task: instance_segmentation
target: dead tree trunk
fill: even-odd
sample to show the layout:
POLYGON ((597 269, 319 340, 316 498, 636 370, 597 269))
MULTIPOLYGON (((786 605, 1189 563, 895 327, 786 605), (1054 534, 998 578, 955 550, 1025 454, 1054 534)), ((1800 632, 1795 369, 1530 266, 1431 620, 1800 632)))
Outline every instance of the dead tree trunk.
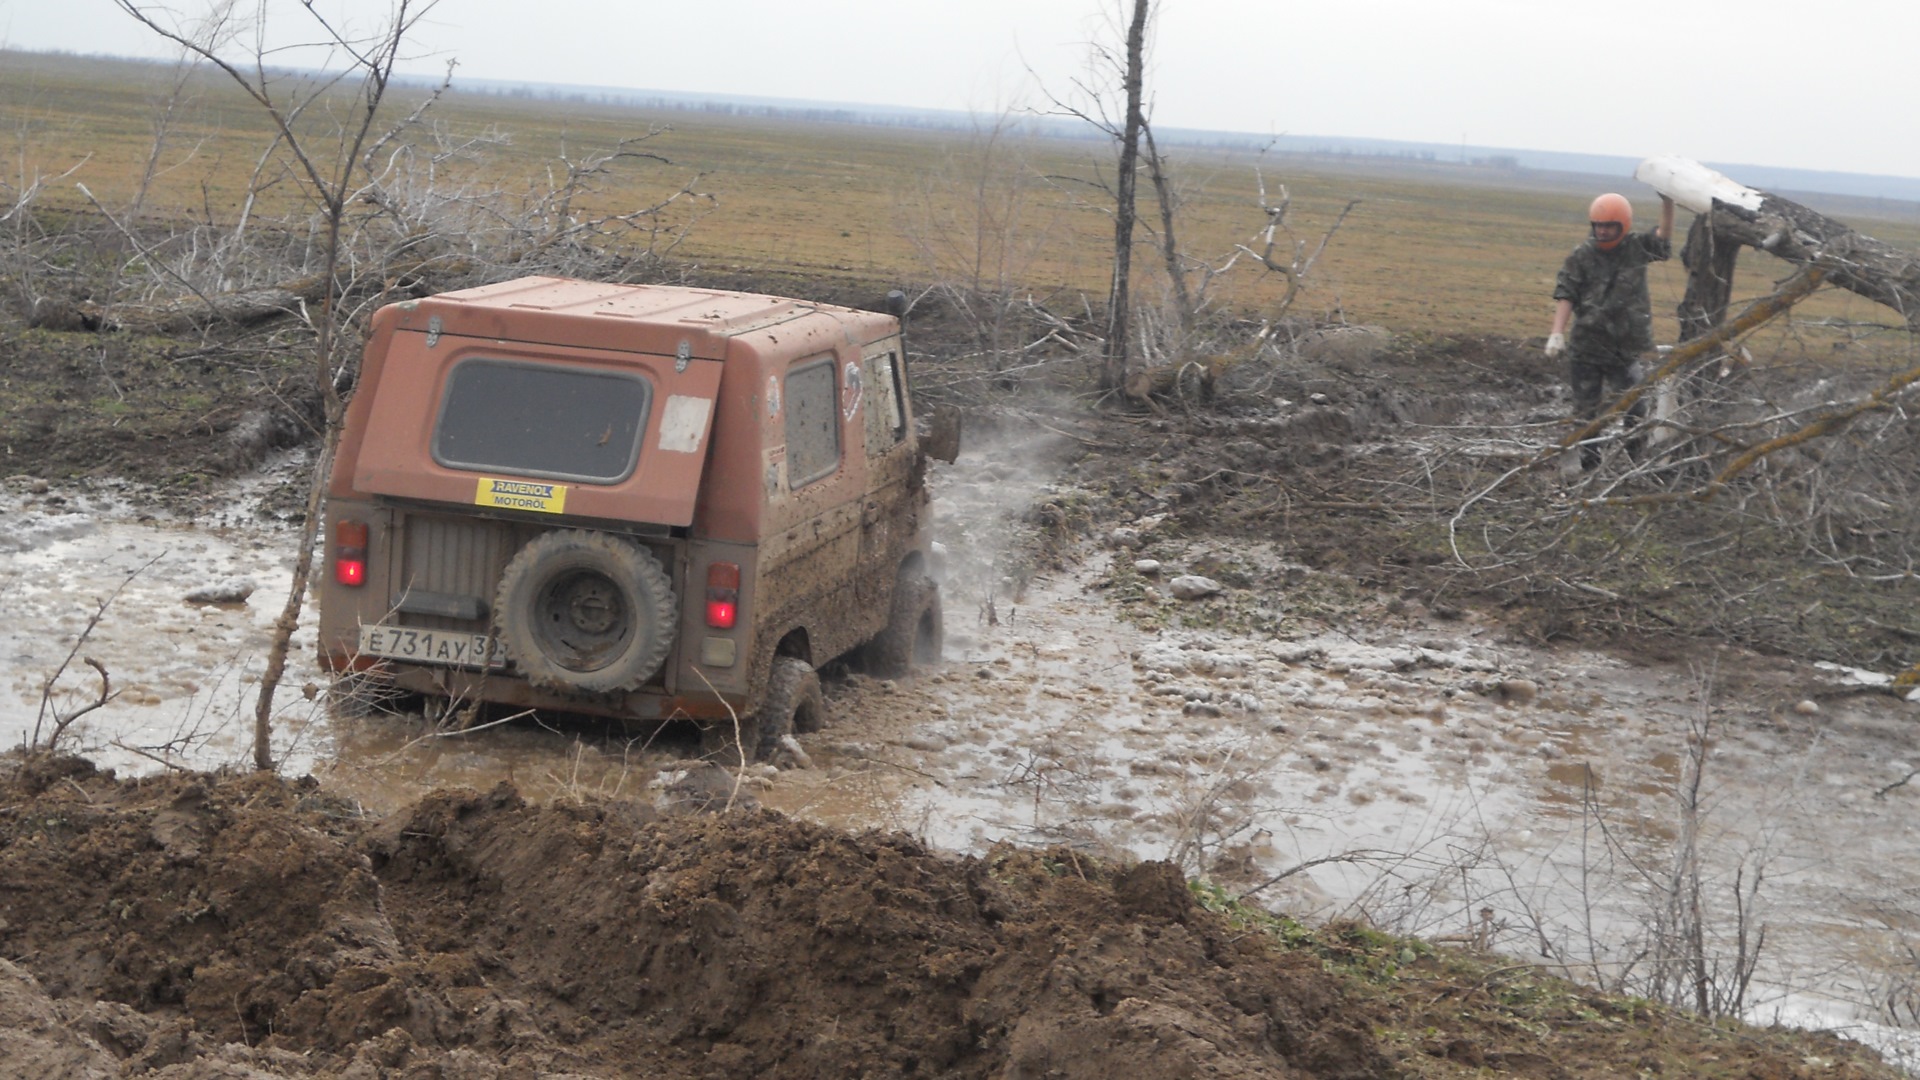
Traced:
POLYGON ((1748 245, 1805 268, 1819 269, 1827 281, 1898 311, 1911 331, 1920 330, 1920 257, 1864 235, 1791 200, 1745 186, 1691 160, 1661 156, 1643 161, 1634 175, 1707 220, 1703 228, 1697 219, 1683 256, 1690 272, 1687 300, 1681 311, 1683 341, 1699 335, 1724 313, 1734 258, 1734 245, 1748 245))
POLYGON ((1821 268, 1829 282, 1898 311, 1910 330, 1920 331, 1920 258, 1855 231, 1798 203, 1762 191, 1759 207, 1752 210, 1716 201, 1709 219, 1714 238, 1751 246, 1796 264, 1821 268))
POLYGON ((1159 154, 1150 125, 1143 125, 1149 172, 1156 192, 1161 224, 1161 250, 1173 295, 1180 337, 1168 361, 1174 364, 1184 363, 1194 338, 1197 316, 1175 233, 1175 196, 1165 161, 1159 154))
POLYGON ((1113 390, 1123 388, 1130 366, 1130 267, 1136 211, 1135 198, 1141 131, 1143 124, 1142 102, 1144 79, 1144 37, 1151 1, 1135 0, 1127 36, 1125 69, 1123 77, 1126 114, 1120 142, 1116 195, 1114 262, 1109 302, 1105 361, 1102 374, 1102 389, 1113 390))
MULTIPOLYGON (((1735 265, 1742 245, 1737 241, 1715 231, 1713 214, 1699 214, 1693 219, 1680 258, 1688 273, 1685 294, 1677 310, 1679 323, 1678 342, 1682 344, 1710 335, 1725 322, 1732 294, 1735 265)), ((1706 390, 1703 370, 1712 360, 1704 355, 1661 382, 1655 392, 1654 426, 1647 439, 1655 445, 1670 441, 1678 430, 1673 423, 1694 410, 1706 390)))
POLYGON ((1679 322, 1678 341, 1687 342, 1713 331, 1724 322, 1731 298, 1733 277, 1740 243, 1730 237, 1717 235, 1713 227, 1714 215, 1699 215, 1694 218, 1681 253, 1681 260, 1688 273, 1685 295, 1677 311, 1679 322))
POLYGON ((1798 265, 1801 278, 1809 274, 1894 309, 1911 331, 1920 330, 1920 258, 1862 234, 1801 204, 1740 184, 1694 162, 1676 158, 1653 158, 1642 162, 1635 175, 1697 213, 1681 255, 1688 274, 1686 292, 1678 310, 1680 347, 1662 370, 1651 441, 1662 442, 1678 429, 1669 421, 1693 408, 1706 387, 1706 353, 1688 345, 1718 339, 1731 297, 1734 270, 1740 247, 1750 246, 1798 265), (1693 356, 1691 363, 1675 364, 1681 356, 1693 356))

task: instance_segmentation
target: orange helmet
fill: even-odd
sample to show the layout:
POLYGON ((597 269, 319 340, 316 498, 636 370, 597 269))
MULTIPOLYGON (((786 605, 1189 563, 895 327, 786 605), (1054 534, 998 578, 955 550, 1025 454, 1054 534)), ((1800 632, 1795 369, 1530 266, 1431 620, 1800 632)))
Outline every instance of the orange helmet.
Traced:
POLYGON ((1632 211, 1628 200, 1619 194, 1605 193, 1596 198, 1590 206, 1588 216, 1594 232, 1596 246, 1603 250, 1613 250, 1632 228, 1632 211), (1602 239, 1600 225, 1613 224, 1618 226, 1618 231, 1607 238, 1602 239))

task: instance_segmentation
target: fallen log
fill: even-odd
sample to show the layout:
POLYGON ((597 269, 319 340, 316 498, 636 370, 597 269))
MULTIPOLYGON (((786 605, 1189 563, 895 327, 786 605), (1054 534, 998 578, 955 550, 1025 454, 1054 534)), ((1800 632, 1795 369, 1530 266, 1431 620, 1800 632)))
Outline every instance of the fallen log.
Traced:
POLYGON ((276 286, 201 296, 187 296, 152 305, 106 304, 88 301, 73 305, 64 323, 49 328, 171 335, 193 334, 220 324, 251 326, 297 312, 303 303, 318 303, 323 297, 324 277, 315 275, 276 286))
MULTIPOLYGON (((1753 247, 1800 266, 1822 269, 1827 281, 1898 311, 1910 330, 1920 330, 1920 257, 1865 235, 1792 200, 1741 185, 1700 164, 1679 158, 1652 158, 1642 162, 1634 175, 1689 209, 1710 217, 1711 250, 1701 250, 1689 270, 1698 266, 1712 276, 1730 278, 1733 259, 1726 243, 1753 247)), ((1692 316, 1696 330, 1713 319, 1712 301, 1717 289, 1694 298, 1690 279, 1690 303, 1702 310, 1682 312, 1683 320, 1692 316)), ((1721 296, 1719 313, 1724 313, 1725 298, 1721 296)))
POLYGON ((1198 357, 1181 362, 1136 370, 1127 377, 1122 389, 1123 394, 1133 404, 1150 409, 1157 409, 1156 399, 1175 398, 1196 402, 1212 401, 1218 383, 1227 372, 1248 357, 1242 354, 1220 354, 1198 357))
MULTIPOLYGON (((300 312, 302 306, 322 303, 326 298, 325 275, 316 274, 265 287, 221 293, 190 295, 151 305, 80 303, 49 317, 61 317, 65 323, 42 322, 50 328, 177 335, 197 333, 218 325, 248 327, 300 312)), ((377 276, 363 275, 345 291, 353 295, 371 295, 382 290, 397 299, 425 294, 433 290, 427 280, 457 279, 474 271, 474 264, 466 258, 427 258, 388 266, 377 276)))

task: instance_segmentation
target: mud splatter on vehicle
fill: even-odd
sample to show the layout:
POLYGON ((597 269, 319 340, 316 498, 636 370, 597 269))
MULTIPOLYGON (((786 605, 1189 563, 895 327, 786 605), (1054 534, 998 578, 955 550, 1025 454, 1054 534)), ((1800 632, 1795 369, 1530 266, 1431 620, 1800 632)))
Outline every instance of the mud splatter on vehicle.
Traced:
POLYGON ((376 315, 328 489, 329 568, 319 584, 321 660, 330 669, 445 702, 560 709, 635 723, 696 720, 749 761, 782 756, 796 731, 816 730, 825 720, 817 668, 863 647, 870 667, 892 674, 939 654, 940 592, 931 575, 926 453, 916 430, 898 316, 772 297, 707 290, 526 278, 391 306, 376 315))

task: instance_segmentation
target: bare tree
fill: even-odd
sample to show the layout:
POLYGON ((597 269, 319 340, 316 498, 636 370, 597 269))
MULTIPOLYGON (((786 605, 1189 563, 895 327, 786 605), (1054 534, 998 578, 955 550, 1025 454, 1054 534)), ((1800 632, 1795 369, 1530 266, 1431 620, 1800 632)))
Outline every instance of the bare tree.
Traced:
POLYGON ((274 768, 271 741, 274 696, 285 669, 290 640, 298 624, 311 571, 325 484, 337 443, 345 403, 335 373, 342 369, 350 314, 342 303, 349 291, 351 268, 345 261, 349 212, 368 191, 379 155, 407 124, 417 121, 433 96, 395 127, 379 127, 393 75, 408 35, 438 0, 393 0, 385 23, 370 32, 337 25, 310 4, 304 5, 330 72, 313 80, 291 77, 269 67, 268 29, 259 17, 249 23, 236 14, 232 1, 213 4, 204 19, 186 24, 172 9, 139 0, 115 0, 122 10, 156 34, 227 76, 272 122, 276 137, 267 154, 298 188, 313 210, 320 261, 315 304, 302 310, 311 339, 314 380, 325 414, 320 449, 313 463, 299 552, 287 600, 277 621, 255 708, 253 750, 255 768, 274 768), (237 53, 234 45, 250 33, 252 45, 237 53), (351 104, 337 119, 330 106, 351 104))
POLYGON ((1111 187, 1101 181, 1094 184, 1110 198, 1114 225, 1113 258, 1098 386, 1105 392, 1121 391, 1136 362, 1132 347, 1132 257, 1137 220, 1137 184, 1142 140, 1148 125, 1145 104, 1145 46, 1153 0, 1121 0, 1125 16, 1120 45, 1097 39, 1090 43, 1089 74, 1073 82, 1076 101, 1048 93, 1054 111, 1090 124, 1113 141, 1117 154, 1111 187), (1112 101, 1116 83, 1120 102, 1112 101))
POLYGON ((1185 260, 1176 235, 1176 212, 1178 200, 1165 158, 1161 155, 1150 126, 1143 124, 1142 129, 1146 150, 1146 162, 1155 193, 1160 218, 1159 247, 1172 293, 1179 336, 1172 360, 1177 363, 1183 360, 1186 347, 1194 337, 1198 312, 1188 278, 1185 260))
POLYGON ((59 258, 35 209, 49 186, 76 174, 92 159, 90 154, 59 167, 36 161, 32 147, 34 130, 24 121, 16 131, 12 177, 0 173, 0 275, 17 298, 28 325, 64 329, 71 328, 79 317, 72 305, 61 297, 58 282, 69 273, 62 268, 74 260, 59 258))
MULTIPOLYGON (((1280 345, 1287 336, 1275 333, 1306 289, 1317 263, 1361 200, 1350 200, 1323 233, 1311 240, 1298 234, 1288 219, 1293 202, 1285 185, 1279 185, 1277 198, 1270 198, 1263 169, 1256 164, 1257 207, 1263 220, 1254 235, 1215 258, 1197 257, 1181 247, 1175 239, 1178 200, 1164 160, 1155 146, 1150 126, 1146 131, 1149 170, 1155 186, 1160 210, 1160 247, 1170 285, 1174 330, 1171 338, 1162 338, 1158 357, 1132 372, 1124 385, 1124 394, 1135 403, 1152 406, 1155 398, 1175 392, 1184 395, 1191 375, 1203 397, 1212 393, 1217 379, 1235 365, 1280 345), (1212 306, 1214 287, 1246 257, 1258 266, 1263 276, 1280 278, 1284 284, 1279 298, 1261 309, 1261 330, 1248 338, 1242 335, 1217 354, 1195 359, 1193 351, 1203 345, 1200 316, 1212 306)), ((1138 344, 1143 354, 1157 351, 1144 334, 1138 344)))
POLYGON ((1101 389, 1114 390, 1124 385, 1132 360, 1129 318, 1131 307, 1131 259, 1136 210, 1135 199, 1141 137, 1146 125, 1142 102, 1144 83, 1144 41, 1152 0, 1134 0, 1126 34, 1124 64, 1121 69, 1124 115, 1118 135, 1119 158, 1116 175, 1115 221, 1112 282, 1109 295, 1105 361, 1102 371, 1101 389))
POLYGON ((1039 260, 1054 237, 1060 209, 1042 204, 1034 195, 1044 181, 1029 162, 1017 106, 975 123, 967 143, 945 156, 940 167, 930 172, 901 205, 901 226, 925 265, 933 292, 964 320, 973 333, 975 348, 995 374, 1017 366, 1026 351, 1052 329, 1028 288, 1039 260))
POLYGON ((1131 0, 1118 46, 1099 40, 1092 42, 1088 76, 1075 81, 1073 101, 1049 93, 1054 112, 1085 122, 1106 135, 1117 149, 1110 186, 1103 180, 1092 183, 1110 202, 1114 228, 1112 273, 1107 305, 1099 384, 1103 391, 1118 392, 1137 404, 1153 406, 1152 398, 1180 382, 1182 372, 1195 368, 1194 350, 1201 345, 1200 319, 1211 303, 1210 287, 1245 255, 1260 263, 1268 272, 1286 275, 1286 291, 1270 319, 1289 308, 1305 286, 1309 273, 1358 200, 1352 201, 1312 247, 1297 238, 1284 219, 1289 203, 1283 186, 1279 204, 1269 204, 1263 178, 1260 183, 1260 205, 1266 224, 1253 241, 1261 250, 1242 243, 1217 258, 1196 257, 1182 246, 1179 214, 1181 199, 1170 163, 1154 136, 1146 94, 1146 40, 1153 14, 1152 0, 1131 0), (1136 302, 1137 282, 1132 257, 1138 230, 1151 232, 1165 276, 1166 302, 1157 319, 1136 302), (1139 175, 1143 165, 1151 183, 1157 212, 1155 224, 1142 222, 1138 203, 1139 175), (1283 237, 1294 246, 1290 253, 1278 250, 1283 237))

